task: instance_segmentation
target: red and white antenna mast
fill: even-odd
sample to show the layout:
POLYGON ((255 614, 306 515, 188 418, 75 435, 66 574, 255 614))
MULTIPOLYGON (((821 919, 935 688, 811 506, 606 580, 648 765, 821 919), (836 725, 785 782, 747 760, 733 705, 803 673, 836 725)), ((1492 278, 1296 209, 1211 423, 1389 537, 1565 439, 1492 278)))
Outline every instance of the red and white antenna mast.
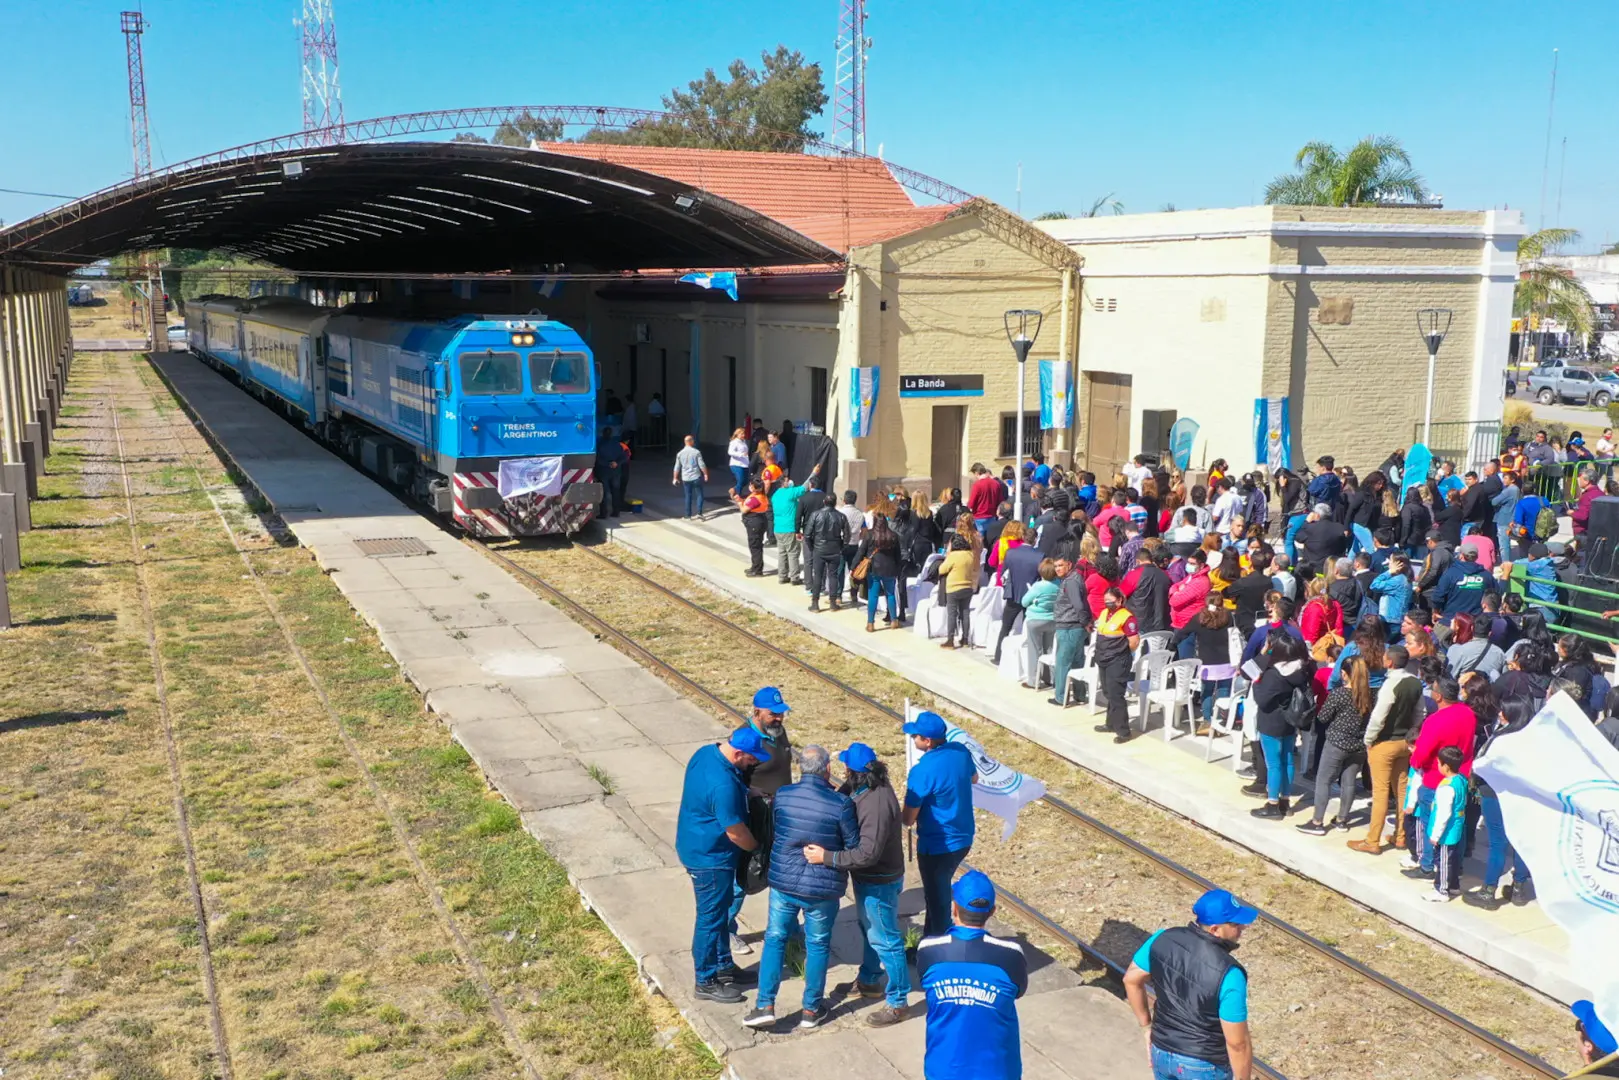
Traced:
POLYGON ((152 173, 150 137, 143 63, 142 36, 146 25, 141 11, 123 11, 121 15, 121 27, 126 39, 126 44, 134 173, 136 180, 152 173))
POLYGON ((840 20, 836 48, 836 58, 832 144, 863 155, 866 148, 865 132, 866 124, 865 91, 866 57, 870 42, 865 33, 866 11, 865 0, 840 0, 840 20))
POLYGON ((340 140, 344 119, 338 68, 338 43, 331 0, 304 0, 302 20, 302 102, 303 128, 311 144, 329 145, 340 140))

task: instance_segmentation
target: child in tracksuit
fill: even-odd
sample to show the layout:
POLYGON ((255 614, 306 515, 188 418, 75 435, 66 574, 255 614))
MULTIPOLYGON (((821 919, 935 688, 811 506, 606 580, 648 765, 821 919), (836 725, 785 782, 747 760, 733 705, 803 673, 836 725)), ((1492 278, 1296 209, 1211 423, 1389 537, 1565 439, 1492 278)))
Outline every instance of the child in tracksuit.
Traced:
POLYGON ((1458 773, 1463 759, 1459 748, 1449 745, 1438 752, 1438 764, 1442 778, 1436 790, 1429 823, 1429 838, 1435 849, 1437 870, 1434 891, 1424 898, 1434 902, 1448 902, 1459 893, 1463 851, 1465 814, 1468 792, 1468 779, 1458 773))
POLYGON ((1419 814, 1419 792, 1423 785, 1422 778, 1422 771, 1414 768, 1408 768, 1405 786, 1405 799, 1402 807, 1403 821, 1403 833, 1410 862, 1414 864, 1417 860, 1419 851, 1418 830, 1428 828, 1428 821, 1419 814))

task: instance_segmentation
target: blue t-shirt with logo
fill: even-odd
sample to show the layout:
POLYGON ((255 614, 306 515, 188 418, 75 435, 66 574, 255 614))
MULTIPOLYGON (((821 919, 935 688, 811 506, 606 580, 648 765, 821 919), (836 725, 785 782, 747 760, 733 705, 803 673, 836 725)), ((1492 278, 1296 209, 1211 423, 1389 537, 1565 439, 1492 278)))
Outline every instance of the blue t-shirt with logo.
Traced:
POLYGON ((918 809, 917 826, 917 848, 920 854, 935 855, 958 851, 971 845, 975 832, 971 790, 976 768, 970 751, 958 743, 945 743, 926 752, 908 774, 904 807, 918 809))
POLYGON ((714 869, 734 867, 741 851, 726 835, 725 829, 748 820, 746 790, 740 771, 725 758, 717 744, 708 744, 692 756, 686 768, 677 824, 676 851, 683 865, 692 869, 714 869))
POLYGON ((1015 1002, 1028 988, 1027 960, 1019 943, 989 936, 983 930, 956 925, 946 934, 924 939, 918 946, 916 965, 927 1003, 924 1069, 925 1080, 1017 1080, 1022 1076, 1019 1027, 1015 1002))
MULTIPOLYGON (((1219 1020, 1229 1023, 1243 1023, 1248 1019, 1247 1004, 1247 985, 1245 972, 1239 967, 1234 966, 1226 973, 1221 983, 1218 1001, 1219 1020)), ((1150 954, 1151 947, 1162 930, 1151 935, 1132 958, 1132 964, 1144 972, 1151 973, 1150 954)))

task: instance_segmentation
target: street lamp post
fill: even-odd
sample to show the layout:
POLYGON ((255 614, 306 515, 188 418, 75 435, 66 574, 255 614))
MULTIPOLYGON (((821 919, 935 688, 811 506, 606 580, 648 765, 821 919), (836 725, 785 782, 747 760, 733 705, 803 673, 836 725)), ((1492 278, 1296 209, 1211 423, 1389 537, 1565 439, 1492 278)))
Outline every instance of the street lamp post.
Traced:
POLYGON ((1003 321, 1008 338, 1017 360, 1017 401, 1013 499, 1014 503, 1013 520, 1024 521, 1022 497, 1023 490, 1021 470, 1025 420, 1024 409, 1026 361, 1044 320, 1041 311, 1032 309, 1015 309, 1004 312, 1003 321))
POLYGON ((1427 346, 1429 356, 1423 434, 1423 446, 1431 446, 1431 428, 1436 362, 1439 349, 1450 327, 1453 313, 1450 309, 1438 308, 1425 308, 1416 313, 1419 332, 1427 346))

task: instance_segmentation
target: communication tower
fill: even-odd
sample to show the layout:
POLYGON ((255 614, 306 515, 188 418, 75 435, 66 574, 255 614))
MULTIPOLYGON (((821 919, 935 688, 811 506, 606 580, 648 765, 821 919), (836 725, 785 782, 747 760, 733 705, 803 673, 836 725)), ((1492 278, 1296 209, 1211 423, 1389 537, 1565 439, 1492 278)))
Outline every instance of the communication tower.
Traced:
POLYGON ((136 180, 152 173, 150 137, 144 76, 142 36, 146 25, 141 11, 123 11, 121 15, 121 27, 126 39, 126 46, 134 173, 136 180))
POLYGON ((866 148, 865 132, 866 124, 865 91, 866 55, 871 43, 865 33, 866 11, 865 0, 840 0, 840 20, 836 48, 836 58, 832 141, 834 145, 863 154, 866 148))
POLYGON ((331 0, 303 0, 302 33, 302 78, 301 83, 303 128, 312 144, 329 145, 340 140, 344 119, 338 68, 338 43, 331 0))

